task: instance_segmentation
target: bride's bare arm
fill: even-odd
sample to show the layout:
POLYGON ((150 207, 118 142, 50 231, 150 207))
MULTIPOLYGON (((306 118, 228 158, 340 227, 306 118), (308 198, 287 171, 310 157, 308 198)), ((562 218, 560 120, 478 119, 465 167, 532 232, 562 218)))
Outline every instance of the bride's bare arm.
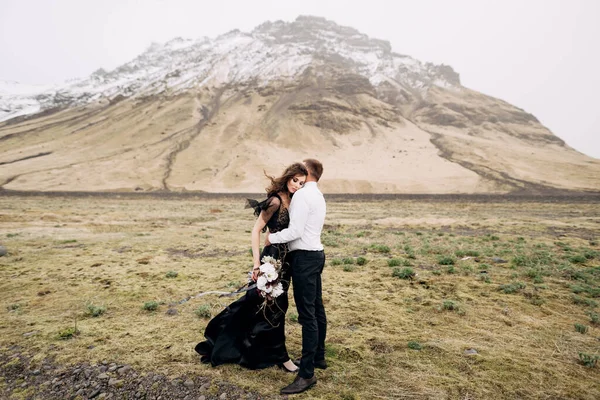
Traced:
POLYGON ((262 217, 265 211, 262 211, 259 217, 258 217, 252 230, 251 239, 252 247, 253 263, 256 270, 260 265, 260 259, 259 261, 260 255, 259 247, 260 241, 260 235, 262 230, 266 224, 266 221, 262 217))

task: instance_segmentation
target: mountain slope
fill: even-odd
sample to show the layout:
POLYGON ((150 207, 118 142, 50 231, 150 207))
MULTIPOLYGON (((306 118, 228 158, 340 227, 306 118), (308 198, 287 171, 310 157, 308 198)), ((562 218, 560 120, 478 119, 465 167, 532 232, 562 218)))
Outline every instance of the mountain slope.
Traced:
POLYGON ((154 45, 138 58, 110 72, 98 71, 89 78, 34 94, 0 91, 0 106, 6 122, 0 123, 0 186, 8 190, 199 190, 211 192, 260 192, 267 182, 262 171, 277 175, 287 163, 316 156, 326 165, 322 188, 328 192, 370 193, 395 192, 425 193, 550 192, 563 190, 596 191, 600 190, 600 162, 572 150, 538 122, 537 118, 505 102, 462 87, 458 75, 450 67, 427 64, 393 52, 387 42, 371 39, 351 28, 342 27, 321 18, 300 17, 293 23, 276 22, 263 24, 250 33, 234 31, 216 38, 193 41, 176 39, 164 45, 154 45), (37 106, 39 114, 24 115, 37 106))

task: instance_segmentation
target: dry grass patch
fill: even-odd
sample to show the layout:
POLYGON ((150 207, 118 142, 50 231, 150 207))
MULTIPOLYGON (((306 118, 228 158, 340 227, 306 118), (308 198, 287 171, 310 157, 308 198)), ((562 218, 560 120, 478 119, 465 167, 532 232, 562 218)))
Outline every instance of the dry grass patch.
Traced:
MULTIPOLYGON (((599 398, 597 361, 599 332, 600 272, 600 207, 595 203, 512 203, 503 201, 482 203, 390 200, 363 202, 329 202, 327 224, 323 237, 328 259, 324 275, 324 298, 329 321, 327 360, 331 368, 318 372, 319 385, 301 398, 403 398, 442 399, 599 398)), ((207 296, 181 303, 187 296, 209 290, 231 291, 243 283, 251 262, 249 251, 253 218, 239 198, 169 199, 0 197, 0 242, 10 253, 0 259, 0 313, 0 347, 18 345, 42 358, 54 355, 62 364, 107 360, 130 364, 138 369, 176 376, 184 372, 227 381, 272 397, 291 377, 275 368, 252 372, 231 364, 213 369, 201 364, 193 350, 211 316, 216 315, 232 299, 207 296)), ((286 326, 290 355, 300 356, 301 332, 292 298, 286 326)))

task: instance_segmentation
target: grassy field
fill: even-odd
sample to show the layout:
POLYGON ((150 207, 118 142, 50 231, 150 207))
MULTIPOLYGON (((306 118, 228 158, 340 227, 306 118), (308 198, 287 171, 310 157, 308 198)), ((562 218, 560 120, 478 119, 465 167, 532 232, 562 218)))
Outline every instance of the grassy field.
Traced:
MULTIPOLYGON (((598 200, 545 202, 509 200, 500 197, 476 201, 465 199, 330 200, 323 239, 328 260, 324 275, 324 298, 329 321, 326 358, 331 368, 317 372, 318 386, 295 398, 350 399, 404 398, 409 399, 600 399, 600 365, 594 365, 600 353, 600 207, 598 200)), ((0 351, 17 344, 39 361, 52 356, 62 365, 106 360, 128 364, 138 370, 174 375, 204 376, 232 383, 272 398, 293 377, 275 368, 252 372, 231 364, 214 368, 201 364, 192 347, 201 339, 209 314, 216 315, 231 299, 211 295, 172 305, 191 295, 208 290, 231 291, 243 284, 250 265, 250 231, 254 218, 240 197, 205 198, 29 197, 0 196, 0 242, 9 252, 0 259, 0 351)), ((286 327, 290 353, 300 356, 301 333, 292 299, 286 327)))

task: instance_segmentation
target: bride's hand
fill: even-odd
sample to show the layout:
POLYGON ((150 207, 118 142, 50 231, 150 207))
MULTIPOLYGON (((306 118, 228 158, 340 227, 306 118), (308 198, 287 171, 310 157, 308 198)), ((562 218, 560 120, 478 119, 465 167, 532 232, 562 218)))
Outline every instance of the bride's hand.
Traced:
POLYGON ((257 279, 259 270, 259 266, 255 265, 252 270, 252 278, 256 283, 257 279))

